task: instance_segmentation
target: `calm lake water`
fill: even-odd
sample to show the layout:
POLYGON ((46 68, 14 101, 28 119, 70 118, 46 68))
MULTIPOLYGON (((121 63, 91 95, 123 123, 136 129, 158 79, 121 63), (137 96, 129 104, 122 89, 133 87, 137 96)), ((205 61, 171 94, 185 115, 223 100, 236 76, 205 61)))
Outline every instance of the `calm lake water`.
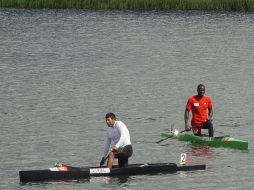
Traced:
POLYGON ((175 189, 179 190, 194 189, 207 189, 248 190, 253 188, 254 164, 253 140, 254 116, 253 108, 254 86, 254 13, 193 12, 189 11, 166 12, 89 11, 67 10, 44 10, 0 9, 0 129, 0 161, 0 189, 76 189, 175 189), (119 119, 125 122, 130 130, 134 153, 129 163, 166 162, 179 163, 181 152, 188 152, 190 164, 207 164, 206 171, 185 172, 163 175, 133 176, 126 178, 94 178, 79 181, 34 183, 23 185, 19 184, 18 170, 45 169, 51 167, 56 161, 75 166, 93 166, 99 164, 106 127, 103 116, 108 112, 115 112, 119 119), (184 128, 183 116, 185 104, 189 96, 196 94, 196 86, 200 83, 204 83, 207 89, 206 94, 212 97, 214 109, 214 124, 217 136, 224 133, 249 142, 249 151, 192 145, 192 144, 175 140, 167 140, 160 144, 154 143, 160 139, 160 132, 173 125, 180 130, 184 128))

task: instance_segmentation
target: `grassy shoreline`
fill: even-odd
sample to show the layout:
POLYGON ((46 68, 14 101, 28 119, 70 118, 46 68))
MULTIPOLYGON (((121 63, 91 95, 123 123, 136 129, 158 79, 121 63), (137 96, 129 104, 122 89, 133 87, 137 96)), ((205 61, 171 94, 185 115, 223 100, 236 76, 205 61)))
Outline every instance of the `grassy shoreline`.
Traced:
POLYGON ((44 8, 57 9, 79 9, 102 10, 156 10, 202 10, 225 11, 254 11, 254 0, 0 0, 0 7, 5 8, 36 8, 40 9, 44 8))

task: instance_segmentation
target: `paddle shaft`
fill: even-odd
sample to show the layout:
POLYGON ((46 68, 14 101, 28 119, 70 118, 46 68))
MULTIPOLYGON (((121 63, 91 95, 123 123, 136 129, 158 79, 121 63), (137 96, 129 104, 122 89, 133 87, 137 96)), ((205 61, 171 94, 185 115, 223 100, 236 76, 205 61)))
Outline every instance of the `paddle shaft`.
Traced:
POLYGON ((167 137, 156 142, 157 143, 159 143, 172 137, 170 136, 171 137, 167 137))
MULTIPOLYGON (((157 143, 163 142, 164 141, 172 137, 170 136, 168 137, 167 137, 156 142, 157 143)), ((187 131, 189 131, 185 129, 185 130, 180 131, 179 133, 182 133, 187 131)))
POLYGON ((112 150, 110 149, 108 153, 104 159, 104 162, 108 159, 109 155, 110 154, 112 150))
POLYGON ((185 129, 185 130, 180 131, 179 133, 187 132, 188 130, 185 129))
POLYGON ((108 159, 110 154, 113 150, 111 147, 110 149, 105 157, 104 156, 103 162, 104 162, 108 159))

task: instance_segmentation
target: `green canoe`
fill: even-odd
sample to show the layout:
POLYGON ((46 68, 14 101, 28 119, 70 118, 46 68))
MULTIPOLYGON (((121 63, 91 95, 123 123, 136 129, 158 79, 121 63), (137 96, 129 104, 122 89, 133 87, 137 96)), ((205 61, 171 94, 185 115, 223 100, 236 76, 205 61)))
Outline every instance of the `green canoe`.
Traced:
POLYGON ((163 137, 170 138, 175 138, 181 141, 187 141, 192 142, 198 144, 206 145, 214 147, 225 147, 239 149, 243 150, 247 150, 248 148, 248 142, 230 137, 230 135, 225 135, 218 137, 197 136, 196 136, 192 134, 179 134, 175 135, 173 132, 169 131, 165 131, 161 133, 162 138, 163 137))

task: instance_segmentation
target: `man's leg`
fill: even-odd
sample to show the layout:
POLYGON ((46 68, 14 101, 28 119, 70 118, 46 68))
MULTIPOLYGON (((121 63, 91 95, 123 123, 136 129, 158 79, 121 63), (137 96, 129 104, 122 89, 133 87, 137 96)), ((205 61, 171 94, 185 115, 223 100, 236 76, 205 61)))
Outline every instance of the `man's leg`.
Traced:
POLYGON ((208 129, 209 137, 213 137, 214 135, 213 125, 211 121, 205 121, 207 122, 203 123, 202 128, 204 129, 208 129))
POLYGON ((121 155, 118 159, 119 168, 120 167, 127 167, 128 165, 128 157, 122 156, 121 158, 121 155))
POLYGON ((195 136, 201 136, 201 127, 192 127, 193 133, 195 136))
POLYGON ((111 169, 113 165, 114 160, 114 156, 115 157, 113 152, 110 152, 108 158, 107 163, 107 167, 111 169))
POLYGON ((120 151, 116 153, 115 156, 118 160, 119 167, 127 167, 128 165, 128 159, 132 154, 133 153, 132 146, 130 145, 128 145, 126 146, 119 150, 120 151))

